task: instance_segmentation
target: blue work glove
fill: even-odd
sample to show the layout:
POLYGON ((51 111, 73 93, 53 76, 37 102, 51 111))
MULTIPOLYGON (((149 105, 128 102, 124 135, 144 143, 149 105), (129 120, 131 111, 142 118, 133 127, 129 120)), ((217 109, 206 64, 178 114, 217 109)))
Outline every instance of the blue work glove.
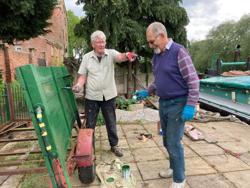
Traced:
POLYGON ((195 107, 190 105, 186 105, 184 108, 182 115, 182 119, 185 121, 188 121, 194 118, 195 112, 195 107))
POLYGON ((148 91, 146 90, 138 90, 140 91, 136 91, 135 94, 136 95, 138 100, 142 100, 148 97, 149 95, 148 91))

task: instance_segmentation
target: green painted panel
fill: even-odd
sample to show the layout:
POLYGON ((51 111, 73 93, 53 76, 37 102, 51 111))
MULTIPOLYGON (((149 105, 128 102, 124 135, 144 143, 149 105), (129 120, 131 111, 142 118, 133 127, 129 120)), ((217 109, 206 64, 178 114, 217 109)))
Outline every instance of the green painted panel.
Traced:
POLYGON ((238 84, 236 79, 233 81, 235 81, 234 84, 227 82, 222 83, 222 80, 218 79, 218 77, 215 77, 215 79, 205 79, 201 80, 200 85, 200 91, 204 93, 205 93, 219 97, 230 100, 234 102, 236 102, 244 104, 250 104, 250 88, 246 87, 232 87, 238 84))
POLYGON ((202 84, 200 85, 205 84, 219 85, 223 87, 240 88, 245 89, 250 89, 250 76, 243 76, 231 77, 227 77, 217 76, 219 77, 214 77, 203 79, 199 82, 202 84))
POLYGON ((16 69, 18 79, 22 86, 27 104, 32 116, 32 121, 35 128, 39 143, 46 162, 46 166, 50 175, 52 181, 53 187, 58 187, 53 168, 53 160, 59 160, 62 167, 63 171, 68 187, 71 187, 71 185, 66 167, 67 149, 69 145, 71 136, 72 127, 78 115, 75 101, 71 88, 71 78, 65 67, 39 67, 32 65, 26 65, 16 69), (42 112, 38 112, 40 108, 42 112), (41 116, 37 115, 41 113, 41 116))

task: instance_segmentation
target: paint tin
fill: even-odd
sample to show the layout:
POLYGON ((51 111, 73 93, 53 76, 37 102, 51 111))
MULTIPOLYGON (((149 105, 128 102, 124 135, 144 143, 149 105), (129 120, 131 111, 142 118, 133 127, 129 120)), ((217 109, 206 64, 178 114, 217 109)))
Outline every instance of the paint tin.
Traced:
POLYGON ((123 165, 122 168, 122 175, 125 180, 129 179, 131 175, 130 166, 128 165, 123 165))

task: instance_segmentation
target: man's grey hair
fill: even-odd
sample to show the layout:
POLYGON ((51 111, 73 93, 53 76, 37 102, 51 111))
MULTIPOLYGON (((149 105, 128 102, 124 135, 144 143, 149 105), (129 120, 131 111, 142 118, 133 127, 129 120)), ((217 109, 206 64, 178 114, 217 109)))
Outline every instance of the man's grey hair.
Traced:
POLYGON ((158 22, 154 22, 152 23, 148 26, 148 30, 149 29, 156 35, 160 34, 161 33, 166 34, 167 36, 167 32, 166 28, 162 23, 158 22))
POLYGON ((105 32, 99 31, 101 30, 98 30, 94 31, 91 35, 91 42, 93 42, 98 38, 102 39, 106 41, 106 37, 104 33, 105 32))

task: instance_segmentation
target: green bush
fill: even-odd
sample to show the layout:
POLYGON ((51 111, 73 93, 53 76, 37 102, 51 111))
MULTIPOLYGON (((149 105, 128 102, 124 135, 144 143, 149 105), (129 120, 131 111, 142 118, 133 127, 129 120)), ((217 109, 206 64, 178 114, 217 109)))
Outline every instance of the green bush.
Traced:
POLYGON ((128 110, 128 106, 131 104, 135 104, 136 102, 136 100, 134 99, 127 99, 123 97, 120 97, 120 96, 116 98, 116 106, 118 109, 127 110, 128 110))
POLYGON ((4 88, 4 87, 3 78, 2 80, 0 76, 0 93, 4 88))

